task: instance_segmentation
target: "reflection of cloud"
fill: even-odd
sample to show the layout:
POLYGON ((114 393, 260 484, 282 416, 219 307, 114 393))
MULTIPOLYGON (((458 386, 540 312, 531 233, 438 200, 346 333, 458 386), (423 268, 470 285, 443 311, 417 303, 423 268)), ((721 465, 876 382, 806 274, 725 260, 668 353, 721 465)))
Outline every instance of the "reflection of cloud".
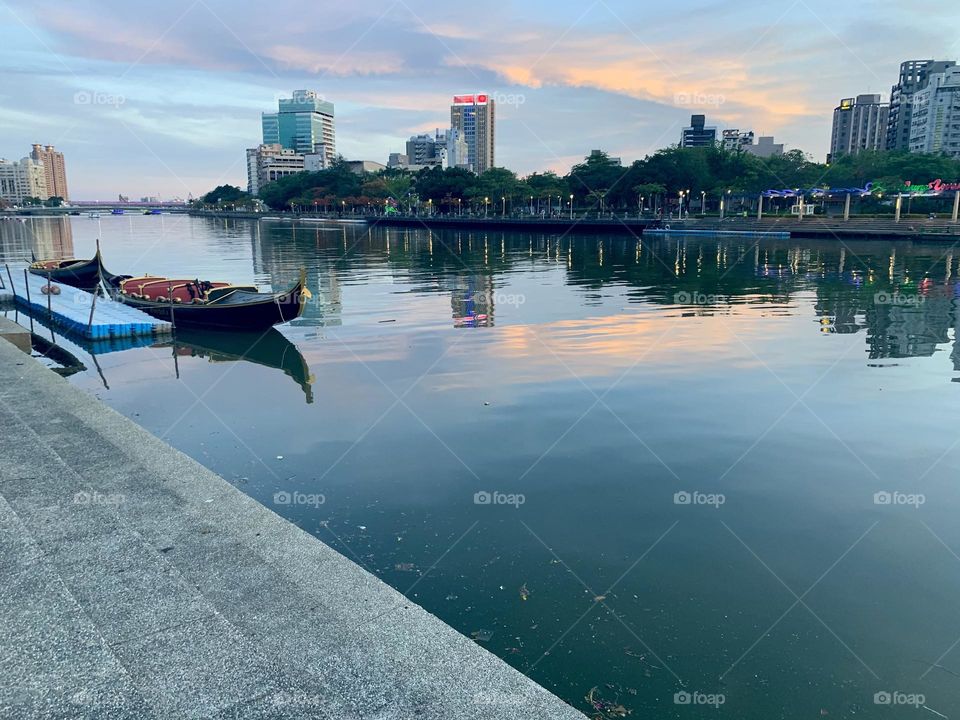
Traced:
MULTIPOLYGON (((655 365, 659 374, 669 373, 671 367, 679 373, 689 373, 699 366, 712 366, 735 363, 741 366, 755 364, 744 358, 744 347, 738 336, 750 343, 757 332, 756 318, 750 315, 760 311, 739 306, 732 314, 725 314, 723 322, 678 317, 675 311, 666 311, 585 318, 533 325, 508 325, 484 334, 482 344, 465 345, 451 352, 451 356, 480 353, 497 363, 503 383, 541 382, 559 372, 572 373, 584 380, 599 378, 615 379, 637 362, 634 372, 641 373, 644 365, 655 365)), ((468 388, 472 378, 447 373, 442 384, 444 389, 468 388)))

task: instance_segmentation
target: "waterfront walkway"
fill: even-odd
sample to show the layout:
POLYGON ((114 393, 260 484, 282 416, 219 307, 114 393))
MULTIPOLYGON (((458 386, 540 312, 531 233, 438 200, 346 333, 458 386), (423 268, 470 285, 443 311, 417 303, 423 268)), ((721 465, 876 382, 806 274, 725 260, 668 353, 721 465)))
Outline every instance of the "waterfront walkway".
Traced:
POLYGON ((0 718, 230 718, 523 719, 584 720, 582 715, 333 550, 244 495, 220 478, 65 381, 8 342, 0 345, 0 718))

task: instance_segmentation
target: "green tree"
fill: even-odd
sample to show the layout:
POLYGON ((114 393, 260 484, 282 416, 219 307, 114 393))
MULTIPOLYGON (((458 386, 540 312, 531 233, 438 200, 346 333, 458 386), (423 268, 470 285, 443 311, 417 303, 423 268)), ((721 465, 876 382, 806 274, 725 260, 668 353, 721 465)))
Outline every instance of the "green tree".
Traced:
POLYGON ((240 204, 244 203, 250 199, 249 194, 238 187, 230 185, 221 185, 207 193, 200 198, 200 203, 208 205, 220 205, 228 203, 240 204))

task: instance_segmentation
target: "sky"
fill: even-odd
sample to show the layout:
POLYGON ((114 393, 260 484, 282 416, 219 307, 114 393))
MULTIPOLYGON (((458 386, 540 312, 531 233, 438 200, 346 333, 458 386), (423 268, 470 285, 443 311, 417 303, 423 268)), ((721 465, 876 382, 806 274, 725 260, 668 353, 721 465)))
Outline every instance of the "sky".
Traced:
POLYGON ((462 3, 415 0, 271 0, 166 0, 160 4, 122 0, 0 0, 0 156, 15 160, 28 154, 32 143, 53 144, 65 154, 71 199, 114 199, 118 196, 195 197, 222 183, 246 186, 245 149, 260 143, 260 114, 296 89, 312 89, 335 104, 338 152, 348 158, 386 162, 389 152, 402 152, 408 136, 448 126, 452 95, 484 92, 498 99, 496 163, 522 174, 549 169, 563 173, 596 147, 629 162, 676 143, 691 114, 700 113, 720 128, 749 129, 824 160, 828 148, 832 111, 842 97, 878 92, 886 101, 903 59, 960 59, 960 6, 943 0, 840 2, 820 0, 681 0, 655 4, 640 0, 535 0, 462 3))

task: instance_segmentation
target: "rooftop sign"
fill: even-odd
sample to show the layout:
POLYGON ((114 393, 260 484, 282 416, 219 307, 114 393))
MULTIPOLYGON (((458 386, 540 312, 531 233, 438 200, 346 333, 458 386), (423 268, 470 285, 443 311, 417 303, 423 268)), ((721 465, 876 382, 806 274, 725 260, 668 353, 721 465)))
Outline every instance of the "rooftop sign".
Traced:
POLYGON ((453 105, 471 105, 475 104, 480 105, 486 105, 488 101, 488 95, 484 94, 479 94, 475 95, 457 95, 453 97, 453 105))

